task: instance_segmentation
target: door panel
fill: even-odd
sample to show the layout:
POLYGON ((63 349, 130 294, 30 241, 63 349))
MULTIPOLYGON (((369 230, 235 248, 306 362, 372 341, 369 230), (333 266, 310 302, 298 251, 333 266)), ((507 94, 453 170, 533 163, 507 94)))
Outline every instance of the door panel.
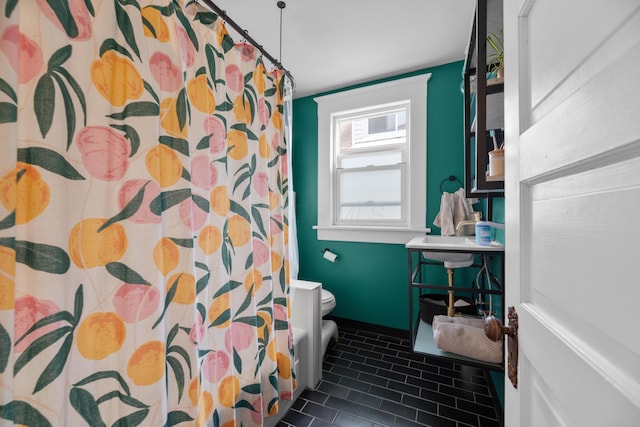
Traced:
POLYGON ((520 137, 520 143, 522 164, 521 177, 526 180, 534 176, 563 168, 580 161, 585 162, 582 166, 585 170, 607 160, 611 156, 617 155, 623 158, 630 156, 623 150, 637 150, 640 121, 638 117, 638 92, 640 88, 637 65, 640 54, 640 31, 636 30, 638 39, 631 49, 626 51, 617 58, 615 62, 606 67, 559 104, 545 117, 529 127, 520 137))
POLYGON ((640 173, 640 6, 637 1, 597 2, 593 1, 510 0, 505 2, 505 54, 506 242, 506 302, 519 312, 520 374, 518 391, 506 384, 505 426, 640 426, 640 334, 637 330, 637 308, 640 297, 640 173))
POLYGON ((575 420, 570 417, 563 408, 558 405, 559 400, 551 389, 549 385, 544 382, 540 376, 535 374, 530 377, 531 388, 530 392, 531 396, 531 403, 533 418, 533 425, 538 426, 559 426, 576 425, 575 420))
POLYGON ((527 14, 525 23, 528 29, 531 74, 536 77, 531 81, 532 108, 543 102, 545 98, 556 92, 565 79, 569 77, 573 79, 591 68, 582 66, 584 62, 594 58, 594 62, 601 64, 601 56, 607 49, 601 44, 617 32, 638 6, 635 0, 616 1, 618 7, 610 8, 607 2, 596 0, 538 0, 531 3, 531 9, 527 14), (596 26, 592 20, 595 13, 598 18, 596 26), (574 72, 580 67, 579 73, 574 72), (560 56, 563 61, 557 61, 560 56))
POLYGON ((631 159, 536 184, 530 188, 528 204, 532 221, 528 238, 532 243, 528 249, 532 265, 537 266, 530 271, 522 301, 532 303, 566 326, 582 341, 614 358, 630 352, 640 355, 640 345, 634 323, 628 321, 630 313, 637 312, 640 299, 640 279, 629 280, 628 271, 638 264, 638 250, 620 251, 615 248, 634 248, 640 240, 640 230, 638 218, 640 201, 640 156, 631 159), (607 346, 601 346, 605 339, 607 346))
MULTIPOLYGON (((520 158, 525 160, 521 174, 523 179, 542 173, 542 168, 546 171, 560 168, 590 156, 597 163, 600 159, 596 157, 617 148, 630 148, 626 145, 637 140, 640 129, 637 106, 640 83, 637 64, 640 52, 640 7, 637 7, 618 30, 591 55, 582 59, 582 65, 564 79, 547 97, 544 106, 535 107, 531 103, 531 111, 523 108, 520 114, 531 118, 529 122, 523 124, 521 145, 524 150, 520 158), (576 151, 568 141, 579 142, 580 150, 576 151)), ((521 46, 524 58, 522 64, 526 71, 522 80, 523 92, 535 84, 540 77, 527 69, 528 57, 535 55, 526 52, 529 40, 523 35, 521 46)), ((530 20, 522 17, 521 26, 526 30, 530 20)), ((562 64, 558 57, 554 64, 562 64)))
POLYGON ((540 416, 557 420, 552 424, 581 427, 588 426, 637 426, 640 419, 639 408, 628 394, 632 384, 620 384, 615 381, 625 381, 626 376, 617 367, 599 355, 596 350, 587 346, 561 324, 533 305, 524 304, 519 312, 520 326, 519 330, 521 338, 525 335, 528 340, 521 339, 521 354, 527 354, 527 362, 530 366, 528 378, 521 377, 522 388, 527 388, 527 393, 520 389, 519 393, 529 396, 529 401, 522 402, 523 406, 530 406, 529 410, 521 414, 529 416, 514 426, 544 426, 548 425, 536 421, 540 416), (537 400, 536 393, 544 395, 544 404, 537 400))

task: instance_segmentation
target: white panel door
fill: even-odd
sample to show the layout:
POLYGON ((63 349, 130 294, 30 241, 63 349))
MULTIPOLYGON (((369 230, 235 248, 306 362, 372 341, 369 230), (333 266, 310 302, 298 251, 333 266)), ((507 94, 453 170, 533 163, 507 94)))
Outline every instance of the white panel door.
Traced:
POLYGON ((505 75, 506 219, 506 303, 518 311, 520 344, 518 389, 505 381, 505 423, 507 427, 550 426, 640 426, 640 0, 504 0, 505 75))

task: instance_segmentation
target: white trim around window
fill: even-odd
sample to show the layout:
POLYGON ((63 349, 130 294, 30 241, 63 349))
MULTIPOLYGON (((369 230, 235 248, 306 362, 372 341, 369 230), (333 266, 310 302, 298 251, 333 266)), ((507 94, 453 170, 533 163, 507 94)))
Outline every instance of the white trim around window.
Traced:
POLYGON ((326 240, 400 244, 404 244, 417 234, 421 234, 431 231, 426 226, 426 164, 427 142, 427 84, 431 74, 423 74, 407 78, 395 80, 314 98, 318 106, 318 224, 313 228, 317 230, 319 240, 326 240), (410 117, 407 117, 410 161, 407 168, 406 190, 408 195, 407 220, 405 226, 384 225, 386 226, 348 224, 339 224, 335 215, 335 198, 333 187, 336 177, 335 154, 333 144, 333 118, 337 115, 370 108, 384 104, 407 102, 410 103, 410 117))

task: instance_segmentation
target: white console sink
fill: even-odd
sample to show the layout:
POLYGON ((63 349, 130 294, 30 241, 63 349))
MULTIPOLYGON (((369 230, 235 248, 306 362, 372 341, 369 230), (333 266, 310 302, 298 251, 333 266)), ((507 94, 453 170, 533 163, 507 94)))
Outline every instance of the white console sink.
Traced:
POLYGON ((504 245, 494 241, 491 245, 485 246, 481 245, 477 245, 474 236, 452 236, 426 235, 421 235, 415 237, 405 245, 406 248, 417 249, 424 249, 425 251, 434 250, 441 253, 445 257, 448 251, 452 251, 451 255, 465 251, 504 251, 504 245))
POLYGON ((434 252, 424 251, 423 256, 428 259, 445 262, 447 263, 452 262, 457 263, 459 262, 464 264, 467 263, 471 264, 473 260, 474 255, 472 253, 450 252, 434 252))

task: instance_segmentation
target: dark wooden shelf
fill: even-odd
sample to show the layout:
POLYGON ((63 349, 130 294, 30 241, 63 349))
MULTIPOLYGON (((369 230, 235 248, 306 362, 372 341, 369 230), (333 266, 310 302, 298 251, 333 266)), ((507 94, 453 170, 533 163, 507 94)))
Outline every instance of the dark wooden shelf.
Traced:
MULTIPOLYGON (((478 58, 487 58, 487 34, 498 33, 502 30, 502 0, 477 0, 474 20, 464 66, 464 79, 465 139, 464 143, 465 165, 465 186, 468 197, 491 197, 504 195, 504 181, 493 178, 489 179, 486 174, 488 169, 489 163, 488 153, 493 149, 493 142, 489 134, 488 130, 499 130, 504 128, 504 78, 486 79, 488 67, 486 60, 478 61, 478 58)), ((504 132, 499 132, 501 139, 504 132)))

